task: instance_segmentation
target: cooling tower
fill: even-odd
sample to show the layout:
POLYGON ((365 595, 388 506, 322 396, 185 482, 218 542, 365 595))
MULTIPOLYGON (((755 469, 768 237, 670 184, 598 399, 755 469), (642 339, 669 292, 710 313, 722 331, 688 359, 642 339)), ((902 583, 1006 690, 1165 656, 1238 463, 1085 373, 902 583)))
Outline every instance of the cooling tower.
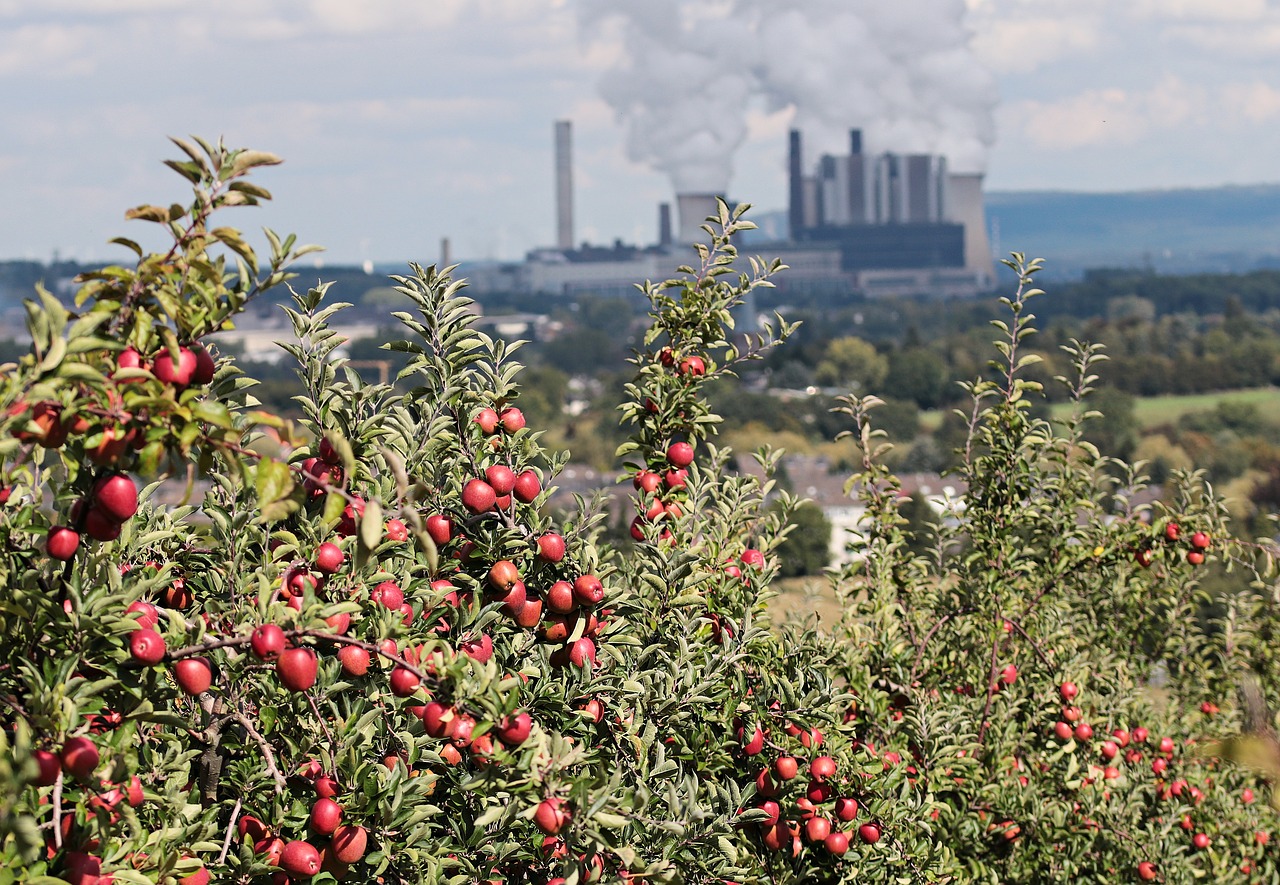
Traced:
POLYGON ((994 265, 987 234, 982 188, 983 176, 979 172, 948 175, 947 215, 953 221, 964 225, 965 268, 984 274, 987 281, 994 280, 994 265))
POLYGON ((717 194, 686 194, 677 194, 677 206, 679 230, 677 246, 687 246, 697 242, 709 243, 710 237, 701 228, 707 217, 718 215, 717 194))
POLYGON ((572 172, 572 138, 571 121, 561 120, 554 123, 555 156, 557 247, 562 250, 571 250, 574 246, 572 172))

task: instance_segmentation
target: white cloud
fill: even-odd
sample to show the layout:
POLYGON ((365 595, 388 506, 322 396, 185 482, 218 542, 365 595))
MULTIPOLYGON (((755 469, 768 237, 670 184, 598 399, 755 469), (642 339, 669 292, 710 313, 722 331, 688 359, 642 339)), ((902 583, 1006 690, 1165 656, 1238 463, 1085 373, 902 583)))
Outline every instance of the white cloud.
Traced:
POLYGON ((1240 119, 1256 124, 1266 123, 1272 121, 1280 121, 1280 89, 1261 81, 1246 84, 1242 83, 1231 84, 1224 89, 1224 104, 1234 119, 1240 119))
POLYGON ((1038 16, 1015 19, 997 19, 989 22, 974 35, 972 45, 979 58, 994 71, 1004 73, 1018 73, 1030 71, 1047 64, 1093 50, 1099 46, 1103 36, 1098 20, 1083 16, 1072 20, 1046 16, 1038 16))

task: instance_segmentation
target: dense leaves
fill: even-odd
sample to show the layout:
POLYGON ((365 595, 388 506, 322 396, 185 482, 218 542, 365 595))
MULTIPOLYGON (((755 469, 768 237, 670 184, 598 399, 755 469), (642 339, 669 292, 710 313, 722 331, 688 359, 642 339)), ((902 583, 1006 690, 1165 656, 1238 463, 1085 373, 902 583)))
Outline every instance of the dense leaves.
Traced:
POLYGON ((392 281, 400 301, 397 385, 366 384, 343 360, 326 285, 291 295, 289 352, 303 387, 296 426, 257 410, 253 382, 202 344, 306 251, 270 233, 266 268, 239 232, 211 221, 216 211, 269 198, 245 173, 276 158, 199 143, 171 166, 195 186, 191 206, 141 207, 129 214, 167 230, 173 247, 135 262, 84 277, 75 314, 43 292, 29 306, 32 352, 4 370, 0 432, 0 622, 7 639, 0 661, 0 867, 11 882, 444 881, 844 882, 1193 880, 1277 875, 1263 848, 1274 824, 1263 777, 1233 759, 1265 768, 1274 675, 1272 598, 1264 548, 1227 540, 1224 509, 1199 474, 1181 473, 1169 501, 1140 505, 1141 471, 1101 459, 1086 433, 1098 348, 1073 345, 1065 385, 1077 413, 1057 430, 1031 409, 1041 383, 1027 377, 1032 265, 1017 267, 1024 285, 1005 303, 994 370, 970 384, 962 478, 967 492, 937 519, 906 520, 873 423, 875 398, 850 396, 841 411, 865 457, 851 484, 868 508, 856 562, 834 578, 846 615, 836 624, 773 624, 768 607, 785 549, 813 548, 821 526, 775 479, 781 453, 761 450, 750 476, 733 472, 705 391, 794 332, 782 319, 752 336, 734 332, 731 311, 783 268, 736 253, 744 212, 721 205, 694 263, 645 288, 652 319, 618 410, 628 437, 618 448, 636 511, 626 552, 605 543, 603 501, 584 499, 562 523, 544 507, 567 456, 542 448, 536 408, 521 408, 519 345, 483 334, 451 269, 415 266, 392 281), (1196 581, 1207 559, 1242 571, 1211 596, 1196 581), (1232 686, 1251 673, 1252 706, 1240 710, 1232 686), (1204 737, 1235 736, 1207 753, 1204 737))

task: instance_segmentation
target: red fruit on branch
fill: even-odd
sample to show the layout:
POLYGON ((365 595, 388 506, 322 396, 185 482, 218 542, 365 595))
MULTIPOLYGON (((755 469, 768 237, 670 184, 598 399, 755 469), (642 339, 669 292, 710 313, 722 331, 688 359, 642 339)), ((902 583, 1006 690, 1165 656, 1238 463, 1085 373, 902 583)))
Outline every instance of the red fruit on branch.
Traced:
POLYGON ((266 661, 275 659, 286 647, 286 638, 282 628, 276 624, 263 624, 256 628, 250 637, 250 646, 253 653, 258 659, 266 661))
POLYGON ((387 539, 394 542, 402 542, 408 539, 408 529, 405 523, 398 519, 389 519, 385 525, 385 531, 387 539))
POLYGON ((859 837, 865 844, 875 844, 881 839, 881 831, 878 825, 873 823, 869 823, 861 825, 858 831, 859 837))
POLYGON ((557 564, 563 560, 566 553, 566 544, 564 538, 558 533, 551 532, 542 535, 537 539, 538 557, 546 563, 557 564))
POLYGON ((194 379, 197 366, 197 358, 195 353, 187 347, 179 347, 178 352, 178 357, 176 361, 167 346, 157 354, 153 362, 152 373, 162 382, 172 384, 180 388, 184 388, 190 385, 194 379))
POLYGON ((515 584, 520 581, 521 576, 518 568, 509 560, 499 560, 492 565, 488 574, 488 582, 492 589, 499 592, 506 592, 515 584))
POLYGON ((571 819, 571 812, 562 800, 555 798, 549 798, 543 800, 536 808, 533 819, 535 826, 544 833, 548 835, 555 835, 561 832, 571 819))
POLYGON ((541 483, 537 474, 531 470, 525 470, 516 477, 513 485, 512 492, 515 498, 522 503, 528 504, 536 500, 541 492, 541 483))
POLYGON ((344 673, 353 676, 362 676, 366 674, 370 665, 371 659, 369 652, 361 647, 353 645, 343 645, 336 653, 344 673))
POLYGON ((518 746, 528 739, 531 732, 532 720, 528 712, 520 712, 503 719, 496 725, 494 731, 500 741, 510 747, 518 746))
POLYGON ((1069 703, 1078 695, 1078 688, 1074 682, 1065 682, 1060 685, 1059 690, 1060 696, 1064 702, 1069 703))
POLYGON ((212 672, 210 663, 207 659, 200 657, 190 657, 178 660, 173 667, 175 679, 183 692, 191 696, 196 696, 206 691, 210 688, 212 680, 212 672))
POLYGON ((848 852, 849 846, 849 837, 847 833, 836 831, 828 834, 823 843, 827 851, 835 856, 842 856, 848 852))
POLYGON ((472 419, 485 435, 491 435, 496 432, 500 422, 498 414, 493 408, 483 408, 472 419))
POLYGON ((780 780, 785 781, 793 779, 797 776, 799 767, 798 762, 794 757, 788 755, 784 755, 775 760, 773 767, 775 773, 780 780))
POLYGON ((668 462, 678 469, 682 469, 687 467, 694 461, 694 450, 692 445, 687 442, 677 442, 671 444, 668 448, 666 454, 668 462))
POLYGON ((311 878, 320 871, 320 855, 318 850, 308 842, 303 840, 297 840, 286 843, 280 853, 279 866, 289 875, 302 878, 311 878))
POLYGON ((437 546, 444 546, 452 540, 454 527, 453 522, 448 516, 441 514, 431 514, 425 521, 425 527, 428 534, 437 546))
POLYGON ((594 605, 602 601, 604 594, 604 589, 601 581, 595 575, 585 574, 575 579, 573 586, 574 597, 582 605, 587 606, 594 605))
POLYGON ((509 407, 502 410, 499 415, 499 419, 503 429, 508 433, 515 433, 526 426, 526 421, 524 416, 520 409, 513 407, 509 407))
POLYGON ((297 692, 304 691, 314 685, 318 674, 318 661, 316 653, 310 648, 288 648, 277 657, 276 666, 277 674, 281 682, 287 689, 297 692))
POLYGON ((349 825, 337 826, 334 831, 330 842, 330 846, 336 858, 341 862, 347 864, 355 864, 363 858, 367 849, 367 832, 363 827, 349 825))
POLYGON ((54 526, 49 530, 46 540, 46 551, 51 558, 61 561, 68 561, 73 558, 79 546, 80 540, 79 533, 65 526, 54 526))
POLYGON ((420 679, 411 671, 401 666, 396 666, 390 676, 389 682, 392 693, 399 697, 409 697, 417 691, 420 685, 420 679))
POLYGON ((159 633, 152 629, 143 629, 134 630, 130 635, 130 654, 134 660, 147 665, 155 665, 163 659, 167 651, 165 640, 159 633))
POLYGON ((192 383, 199 385, 206 385, 212 382, 216 372, 216 365, 212 356, 204 346, 199 344, 192 344, 190 348, 196 359, 195 367, 192 377, 192 383))
POLYGON ((317 835, 324 836, 332 835, 337 829, 341 823, 343 812, 342 806, 330 798, 319 798, 312 806, 308 821, 308 826, 311 832, 317 835))
POLYGON ((1190 541, 1191 546, 1197 550, 1204 550, 1209 548, 1211 543, 1210 536, 1206 533, 1202 531, 1197 531, 1191 536, 1190 541))
POLYGON ((507 465, 497 464, 487 468, 485 472, 485 479, 498 496, 506 495, 512 492, 515 484, 516 474, 507 465))
POLYGON ((66 773, 77 779, 86 780, 91 776, 98 766, 100 761, 100 754, 98 749, 91 739, 83 736, 70 737, 65 741, 59 754, 60 765, 66 773))
POLYGON ((62 766, 61 761, 57 755, 48 750, 38 749, 32 752, 32 756, 37 766, 37 775, 33 782, 36 786, 51 786, 56 783, 57 776, 62 766))
POLYGON ((115 473, 98 480, 93 487, 93 502, 95 507, 118 524, 131 518, 138 510, 138 489, 132 479, 123 474, 115 473))
POLYGON ((679 366, 679 374, 683 376, 699 377, 705 375, 706 370, 704 360, 700 357, 695 355, 686 357, 681 360, 679 366))
POLYGON ((134 601, 125 610, 126 616, 137 613, 136 622, 139 628, 155 628, 158 624, 158 611, 154 605, 143 601, 134 601))
POLYGON ((405 601, 403 591, 395 581, 383 581, 378 584, 370 594, 370 599, 394 611, 398 611, 405 601))
POLYGON ((314 565, 316 570, 325 575, 331 575, 337 573, 342 567, 345 561, 345 555, 339 546, 331 542, 326 542, 319 545, 316 549, 314 559, 314 565))
POLYGON ((837 771, 836 761, 831 756, 819 756, 812 760, 810 764, 810 771, 812 776, 815 780, 822 781, 834 776, 837 771))
POLYGON ((1137 874, 1139 879, 1143 881, 1154 881, 1158 875, 1158 868, 1152 862, 1146 861, 1142 861, 1137 866, 1137 874))
POLYGON ((497 493, 488 483, 480 479, 472 479, 464 487, 461 497, 464 506, 474 514, 485 513, 493 509, 497 501, 497 493))

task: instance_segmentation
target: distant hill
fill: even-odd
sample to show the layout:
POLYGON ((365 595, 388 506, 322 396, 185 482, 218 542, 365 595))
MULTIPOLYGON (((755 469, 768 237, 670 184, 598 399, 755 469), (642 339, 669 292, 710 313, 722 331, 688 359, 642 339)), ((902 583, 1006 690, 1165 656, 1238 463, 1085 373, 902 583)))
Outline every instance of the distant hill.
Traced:
POLYGON ((1161 273, 1240 272, 1263 268, 1280 268, 1280 184, 1191 189, 1102 193, 1043 191, 998 191, 986 193, 986 209, 993 250, 1003 254, 1015 249, 1046 259, 1053 275, 1077 276, 1083 269, 1104 266, 1148 268, 1161 273))

